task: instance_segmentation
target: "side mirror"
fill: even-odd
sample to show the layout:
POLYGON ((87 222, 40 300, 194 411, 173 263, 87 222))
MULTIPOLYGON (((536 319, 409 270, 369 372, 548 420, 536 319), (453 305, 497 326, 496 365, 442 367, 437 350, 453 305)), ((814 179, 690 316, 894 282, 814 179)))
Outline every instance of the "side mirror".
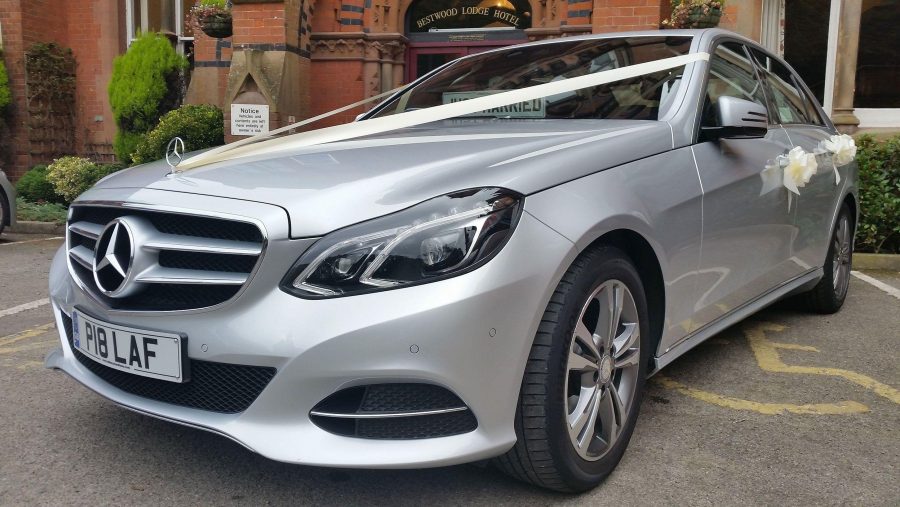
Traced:
POLYGON ((767 109, 763 106, 747 100, 729 96, 718 97, 717 106, 717 113, 720 127, 706 127, 702 129, 707 139, 740 138, 760 138, 766 136, 768 125, 767 109))

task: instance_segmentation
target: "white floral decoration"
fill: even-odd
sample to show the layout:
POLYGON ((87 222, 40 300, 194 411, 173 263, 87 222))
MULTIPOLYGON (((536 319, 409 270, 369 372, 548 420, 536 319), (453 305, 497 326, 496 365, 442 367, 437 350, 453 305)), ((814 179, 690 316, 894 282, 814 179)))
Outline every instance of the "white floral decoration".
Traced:
POLYGON ((837 167, 845 165, 853 161, 856 153, 856 147, 854 139, 845 133, 840 135, 833 135, 828 139, 821 141, 819 145, 820 149, 831 154, 832 164, 834 172, 836 185, 840 183, 840 176, 837 167))
POLYGON ((780 156, 780 164, 784 167, 783 184, 790 192, 799 195, 799 189, 805 186, 816 172, 818 167, 815 155, 807 152, 798 146, 792 149, 785 155, 780 156))

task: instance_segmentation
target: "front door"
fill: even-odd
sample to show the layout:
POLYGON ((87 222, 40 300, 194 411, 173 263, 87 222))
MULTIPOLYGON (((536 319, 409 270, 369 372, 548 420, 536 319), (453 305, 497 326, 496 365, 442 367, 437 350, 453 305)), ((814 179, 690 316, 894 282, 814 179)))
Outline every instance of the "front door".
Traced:
MULTIPOLYGON (((770 119, 770 127, 765 138, 704 140, 702 136, 693 148, 703 190, 703 229, 700 268, 698 279, 700 297, 695 307, 693 331, 763 294, 795 275, 797 267, 791 263, 792 245, 796 232, 792 216, 797 208, 797 198, 791 198, 774 171, 769 170, 776 158, 790 150, 791 144, 785 130, 770 119)), ((763 88, 744 46, 738 43, 726 42, 719 45, 710 59, 710 68, 701 126, 718 127, 717 102, 720 96, 732 96, 766 105, 763 88)))
POLYGON ((411 82, 449 62, 468 54, 468 47, 411 47, 409 51, 409 63, 408 67, 409 71, 407 82, 411 82))

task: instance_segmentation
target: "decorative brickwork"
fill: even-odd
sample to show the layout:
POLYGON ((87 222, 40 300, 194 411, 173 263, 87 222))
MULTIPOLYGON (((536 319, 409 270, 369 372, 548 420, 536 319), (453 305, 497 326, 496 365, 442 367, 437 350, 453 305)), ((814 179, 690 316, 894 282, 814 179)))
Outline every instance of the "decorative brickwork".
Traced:
POLYGON ((72 49, 77 64, 75 118, 74 122, 75 152, 101 160, 111 160, 111 142, 115 129, 106 94, 106 88, 111 72, 113 58, 124 49, 124 40, 121 33, 119 13, 121 9, 121 0, 0 0, 0 22, 3 28, 4 58, 8 68, 14 103, 11 123, 13 154, 13 166, 3 168, 14 181, 33 165, 49 162, 44 148, 31 144, 28 127, 30 123, 27 105, 24 53, 31 44, 53 42, 72 49))

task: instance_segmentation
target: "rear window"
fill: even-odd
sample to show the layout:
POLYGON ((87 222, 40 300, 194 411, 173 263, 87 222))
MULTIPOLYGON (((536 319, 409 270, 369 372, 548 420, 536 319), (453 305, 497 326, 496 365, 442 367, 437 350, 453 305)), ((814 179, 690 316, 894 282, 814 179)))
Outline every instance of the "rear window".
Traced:
MULTIPOLYGON (((374 116, 380 116, 441 105, 500 92, 533 86, 641 63, 688 54, 691 37, 636 37, 629 38, 571 41, 514 48, 482 54, 460 60, 422 82, 387 104, 374 116)), ((595 87, 578 90, 470 115, 522 119, 633 119, 656 120, 681 83, 684 66, 595 87)))

